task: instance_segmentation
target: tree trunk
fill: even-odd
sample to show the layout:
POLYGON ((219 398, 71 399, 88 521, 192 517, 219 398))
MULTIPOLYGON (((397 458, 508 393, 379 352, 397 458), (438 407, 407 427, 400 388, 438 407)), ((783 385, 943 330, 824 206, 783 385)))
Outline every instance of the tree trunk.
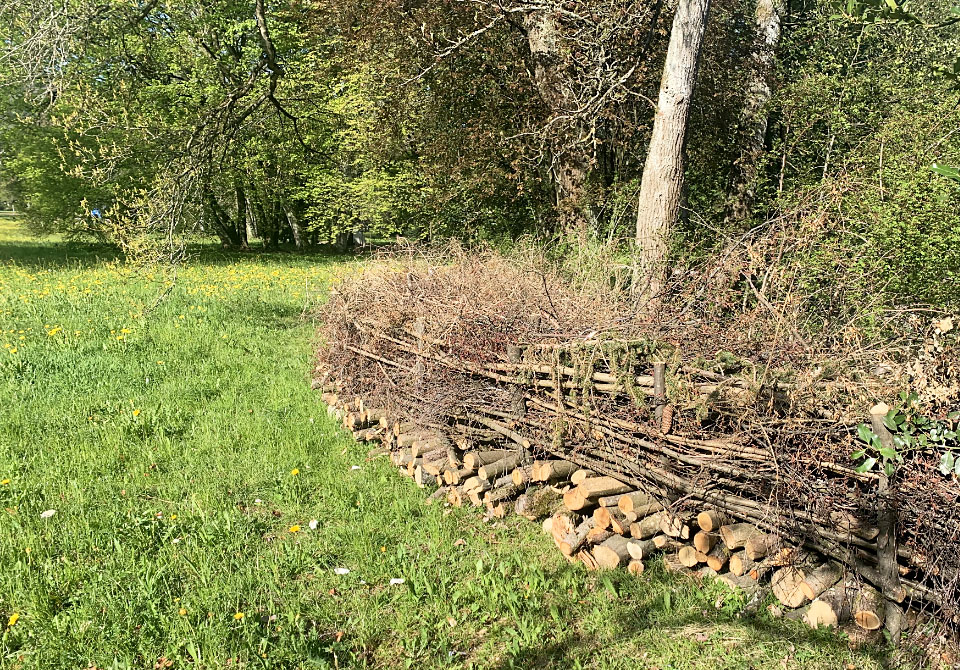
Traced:
POLYGON ((755 14, 756 44, 752 57, 752 65, 749 73, 741 121, 741 154, 734 165, 724 223, 745 220, 750 214, 754 198, 758 163, 765 150, 768 121, 767 107, 772 95, 775 55, 781 32, 781 22, 784 10, 783 0, 758 0, 755 14))
POLYGON ((303 232, 296 214, 292 206, 285 200, 282 203, 283 209, 287 219, 296 249, 301 251, 304 246, 303 232))
POLYGON ((242 183, 238 180, 235 183, 236 206, 237 210, 235 227, 236 235, 242 249, 248 249, 247 210, 247 201, 242 183))
MULTIPOLYGON (((539 95, 553 116, 568 113, 574 105, 570 99, 570 85, 565 81, 560 69, 559 28, 554 13, 548 9, 528 12, 523 19, 533 66, 533 79, 539 95)), ((589 177, 589 156, 583 149, 583 130, 577 122, 569 137, 551 140, 550 172, 554 183, 557 205, 567 229, 584 235, 588 227, 588 214, 582 201, 583 193, 589 177)))
POLYGON ((638 247, 638 283, 647 282, 647 294, 659 293, 665 278, 665 260, 670 229, 677 220, 683 188, 683 163, 687 125, 697 74, 700 53, 711 0, 680 0, 674 19, 661 84, 650 144, 644 168, 638 205, 636 240, 638 247))

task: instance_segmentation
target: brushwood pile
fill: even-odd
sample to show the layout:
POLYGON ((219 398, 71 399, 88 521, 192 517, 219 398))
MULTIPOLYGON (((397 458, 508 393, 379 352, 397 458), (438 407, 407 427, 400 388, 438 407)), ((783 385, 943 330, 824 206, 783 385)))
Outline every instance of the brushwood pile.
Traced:
POLYGON ((916 311, 900 313, 902 337, 882 347, 848 325, 825 325, 818 334, 769 301, 777 281, 703 269, 703 280, 668 288, 653 300, 640 300, 611 288, 611 282, 582 280, 536 257, 506 258, 494 253, 405 251, 393 253, 336 285, 322 311, 314 383, 331 410, 358 439, 379 443, 378 450, 436 498, 455 505, 475 504, 496 518, 513 512, 541 522, 565 556, 592 569, 625 568, 640 575, 648 558, 660 554, 668 567, 714 576, 755 596, 768 588, 783 606, 812 625, 854 625, 868 631, 885 630, 895 639, 931 620, 942 630, 960 626, 960 448, 957 437, 960 402, 960 326, 948 315, 916 311))

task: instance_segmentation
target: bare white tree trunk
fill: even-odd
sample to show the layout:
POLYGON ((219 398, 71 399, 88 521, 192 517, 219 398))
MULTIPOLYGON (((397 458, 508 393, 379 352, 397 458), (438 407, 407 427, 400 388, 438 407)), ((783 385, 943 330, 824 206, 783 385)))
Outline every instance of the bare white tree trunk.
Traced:
POLYGON ((680 0, 674 18, 659 94, 658 102, 649 149, 644 168, 639 199, 636 238, 638 249, 638 281, 648 280, 647 294, 656 294, 662 286, 665 276, 665 262, 669 232, 678 216, 682 194, 685 140, 691 101, 695 86, 700 54, 711 0, 680 0))
POLYGON ((744 220, 749 216, 755 195, 755 183, 758 163, 764 152, 768 125, 768 116, 766 108, 772 96, 772 84, 775 62, 775 55, 781 32, 781 23, 784 10, 783 0, 758 0, 755 14, 756 44, 754 49, 741 122, 743 144, 741 154, 734 166, 725 222, 744 220))

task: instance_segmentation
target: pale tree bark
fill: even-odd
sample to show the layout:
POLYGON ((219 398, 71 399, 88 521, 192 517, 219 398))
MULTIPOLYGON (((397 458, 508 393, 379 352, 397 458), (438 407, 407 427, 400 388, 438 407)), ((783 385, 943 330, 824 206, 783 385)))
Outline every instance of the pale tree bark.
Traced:
POLYGON ((783 0, 758 0, 755 15, 755 45, 741 120, 742 144, 741 154, 733 167, 732 177, 724 223, 743 220, 749 217, 755 196, 755 186, 758 164, 765 150, 768 121, 767 106, 772 96, 776 49, 780 40, 782 16, 785 8, 783 0))
MULTIPOLYGON (((552 10, 537 10, 525 14, 523 23, 534 68, 533 79, 539 95, 553 115, 568 114, 576 105, 571 92, 570 83, 566 81, 561 70, 561 56, 559 52, 560 29, 552 10)), ((573 142, 555 142, 552 151, 550 171, 553 180, 557 204, 569 227, 584 233, 588 224, 586 213, 583 209, 581 200, 589 173, 589 157, 575 137, 573 142)))
POLYGON ((656 294, 661 288, 665 278, 665 264, 669 232, 678 218, 683 189, 685 141, 692 97, 696 81, 700 54, 711 0, 680 0, 674 18, 661 83, 651 139, 642 177, 638 206, 636 237, 638 248, 637 281, 641 284, 646 281, 646 294, 656 294))
POLYGON ((296 213, 291 205, 286 200, 282 200, 282 206, 292 234, 295 246, 297 250, 302 250, 304 246, 303 232, 296 213))

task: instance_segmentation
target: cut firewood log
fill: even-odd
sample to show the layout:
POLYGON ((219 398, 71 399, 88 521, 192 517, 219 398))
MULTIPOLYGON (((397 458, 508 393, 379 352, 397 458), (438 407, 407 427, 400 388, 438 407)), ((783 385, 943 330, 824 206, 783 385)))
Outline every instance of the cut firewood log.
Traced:
POLYGON ((800 587, 806 597, 812 600, 817 598, 823 593, 835 585, 843 578, 844 570, 841 565, 833 562, 826 562, 807 575, 800 587))
POLYGON ((719 535, 717 534, 701 530, 696 533, 693 538, 693 544, 697 551, 707 554, 712 550, 719 540, 719 535))
POLYGON ((658 512, 641 519, 631 524, 630 531, 632 537, 638 539, 646 539, 652 537, 660 532, 661 521, 667 512, 658 512))
POLYGON ((523 495, 519 495, 515 504, 515 512, 519 515, 532 520, 550 516, 560 510, 562 506, 562 495, 550 485, 533 488, 529 486, 523 495))
POLYGON ((372 459, 390 455, 390 451, 386 448, 381 446, 382 447, 376 447, 368 451, 367 455, 367 459, 372 459))
POLYGON ((683 540, 688 540, 691 536, 691 530, 688 522, 690 519, 684 515, 676 515, 668 512, 661 520, 660 531, 666 535, 683 540))
POLYGON ((631 490, 630 486, 612 477, 604 476, 599 477, 592 477, 585 479, 578 484, 577 488, 585 498, 596 499, 606 496, 616 495, 631 490))
POLYGON ((572 473, 570 477, 571 484, 574 486, 578 486, 580 483, 588 478, 596 476, 594 472, 588 469, 581 468, 572 473))
POLYGON ((588 532, 585 540, 585 544, 590 545, 599 544, 614 535, 611 530, 602 529, 594 527, 588 532))
POLYGON ((614 569, 627 562, 630 556, 627 548, 628 540, 620 535, 613 535, 607 539, 593 549, 593 555, 598 564, 601 569, 614 569))
POLYGON ((579 510, 594 506, 598 498, 605 496, 614 495, 623 490, 629 490, 629 486, 611 477, 604 476, 585 479, 573 489, 564 494, 564 503, 570 510, 579 510))
POLYGON ((463 466, 462 459, 462 453, 457 447, 452 444, 448 444, 446 450, 447 465, 452 469, 459 469, 463 466))
POLYGON ((554 520, 552 516, 544 519, 541 526, 544 533, 548 535, 552 536, 552 529, 554 520))
POLYGON ((806 576, 805 572, 800 568, 792 566, 786 566, 775 571, 771 577, 771 589, 781 604, 792 609, 799 607, 805 603, 807 599, 800 587, 806 576))
POLYGON ((841 581, 819 595, 810 605, 807 611, 806 622, 810 627, 815 628, 820 626, 835 627, 849 619, 852 614, 852 600, 858 590, 853 582, 848 583, 841 581))
POLYGON ((691 570, 680 563, 676 555, 677 554, 667 554, 663 555, 663 565, 665 570, 670 573, 691 574, 691 570))
POLYGON ((466 492, 481 486, 485 483, 490 484, 485 480, 483 480, 477 476, 471 476, 464 480, 461 484, 461 486, 464 490, 466 492))
POLYGON ((721 544, 717 544, 711 551, 706 553, 706 557, 704 561, 711 569, 720 572, 726 567, 729 561, 731 553, 726 547, 721 544))
POLYGON ((700 561, 698 560, 696 548, 691 545, 684 544, 679 549, 677 553, 677 558, 681 564, 687 567, 695 567, 700 561))
POLYGON ((726 547, 732 551, 743 547, 748 539, 761 535, 763 533, 753 525, 749 523, 737 523, 719 527, 719 534, 726 547))
POLYGON ((577 525, 573 516, 564 512, 558 512, 552 516, 551 531, 551 535, 559 549, 561 543, 569 534, 575 531, 577 525))
POLYGON ((444 473, 444 480, 449 485, 457 485, 462 483, 474 475, 474 471, 465 467, 461 469, 447 469, 444 473))
POLYGON ((758 560, 763 558, 780 546, 781 540, 778 535, 768 533, 750 537, 744 542, 744 551, 747 557, 753 560, 758 560))
POLYGON ((628 572, 632 575, 637 576, 641 575, 645 570, 644 564, 641 560, 633 559, 628 563, 627 568, 628 572))
POLYGON ((472 470, 477 470, 482 466, 498 461, 510 455, 515 452, 509 450, 496 449, 498 450, 471 451, 464 454, 462 459, 464 466, 472 470))
POLYGON ((594 571, 600 568, 591 551, 587 550, 582 550, 577 553, 575 557, 582 562, 588 571, 594 571))
POLYGON ((652 540, 642 540, 630 539, 627 545, 628 552, 633 559, 638 560, 642 560, 650 556, 655 552, 659 551, 652 540))
POLYGON ((634 491, 623 494, 618 498, 617 505, 621 512, 628 514, 633 512, 637 508, 647 506, 656 502, 651 496, 641 491, 634 491))
POLYGON ((393 433, 397 438, 402 434, 406 434, 416 430, 416 426, 413 422, 405 421, 395 421, 392 428, 393 433))
POLYGON ((885 603, 883 598, 877 590, 869 586, 863 585, 853 600, 852 612, 854 621, 859 627, 869 631, 876 630, 883 626, 885 618, 885 603))
POLYGON ((512 471, 511 476, 513 483, 518 486, 527 485, 533 481, 532 474, 532 468, 531 464, 526 466, 521 466, 517 467, 512 471))
POLYGON ((875 540, 879 534, 879 529, 870 523, 861 520, 848 513, 841 511, 834 511, 830 513, 830 520, 839 532, 852 534, 867 540, 875 540))
POLYGON ((551 482, 567 480, 579 469, 578 466, 571 462, 563 460, 536 461, 533 466, 533 478, 537 481, 548 483, 551 482))
POLYGON ((626 517, 631 523, 657 512, 664 511, 664 507, 659 503, 655 501, 639 506, 634 506, 630 512, 624 513, 626 517))
POLYGON ((605 529, 609 529, 610 525, 610 513, 607 508, 603 506, 599 506, 593 510, 592 515, 596 526, 605 529))
POLYGON ((612 506, 595 508, 593 515, 598 527, 608 529, 615 533, 622 535, 628 534, 630 529, 630 524, 627 520, 625 515, 616 507, 612 506))
POLYGON ((485 479, 491 480, 505 474, 509 475, 514 468, 519 464, 524 455, 518 452, 514 452, 496 461, 480 466, 478 470, 478 476, 485 479))
POLYGON ((737 576, 746 576, 756 562, 746 557, 745 552, 741 550, 731 554, 729 561, 729 566, 730 572, 737 576))
POLYGON ((421 464, 415 467, 414 476, 414 480, 420 488, 424 488, 427 486, 431 486, 436 485, 437 479, 434 475, 427 473, 421 464))
POLYGON ((652 540, 656 548, 665 553, 673 553, 679 551, 683 544, 675 539, 665 535, 657 535, 652 540))
POLYGON ((511 499, 518 495, 524 489, 510 482, 492 489, 486 493, 486 502, 494 504, 499 504, 511 499))
POLYGON ((594 521, 592 517, 588 517, 558 542, 558 546, 564 555, 569 556, 576 554, 586 541, 587 535, 594 526, 594 521))
POLYGON ((463 503, 463 495, 461 489, 456 486, 451 486, 447 494, 447 502, 449 503, 454 507, 461 507, 463 503))
POLYGON ((414 443, 418 441, 421 437, 419 433, 401 433, 396 436, 396 445, 402 448, 408 448, 412 447, 414 443))

